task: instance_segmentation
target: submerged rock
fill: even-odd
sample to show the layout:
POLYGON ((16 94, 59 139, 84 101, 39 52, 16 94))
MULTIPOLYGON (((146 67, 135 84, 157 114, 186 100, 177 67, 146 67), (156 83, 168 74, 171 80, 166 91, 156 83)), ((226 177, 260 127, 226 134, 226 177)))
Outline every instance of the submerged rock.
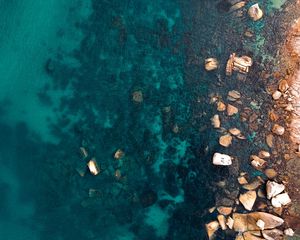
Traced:
POLYGON ((255 4, 253 5, 248 9, 248 13, 250 17, 253 21, 257 21, 261 19, 263 16, 263 11, 260 9, 259 4, 255 4))
POLYGON ((238 113, 238 108, 237 108, 234 106, 230 104, 228 104, 227 109, 227 115, 230 116, 234 115, 234 114, 238 113))
POLYGON ((132 100, 137 103, 142 103, 143 101, 143 95, 142 91, 138 90, 140 91, 134 91, 132 95, 132 100))
POLYGON ((219 144, 225 147, 229 147, 227 146, 231 145, 232 141, 232 136, 228 134, 227 135, 221 136, 219 140, 219 144))
POLYGON ((260 230, 260 229, 256 224, 258 220, 262 220, 265 224, 264 228, 267 229, 272 229, 282 225, 285 221, 281 218, 276 216, 269 213, 261 212, 251 212, 253 213, 242 214, 238 213, 234 213, 233 215, 234 225, 233 227, 235 231, 240 232, 242 232, 260 230))
POLYGON ((123 151, 120 149, 119 149, 115 152, 114 157, 115 159, 119 159, 123 158, 125 154, 124 151, 123 151))
POLYGON ((272 198, 271 202, 273 206, 277 208, 288 204, 291 203, 291 200, 288 194, 287 193, 283 193, 281 194, 280 194, 272 198))
POLYGON ((219 64, 216 58, 209 58, 205 60, 205 68, 207 71, 211 71, 217 69, 219 64))
POLYGON ((283 184, 280 184, 273 181, 268 181, 266 185, 267 198, 270 199, 273 197, 274 197, 284 191, 285 187, 283 184))
POLYGON ((207 234, 209 239, 212 239, 214 235, 214 234, 219 228, 219 222, 217 221, 213 221, 211 222, 207 224, 206 223, 206 228, 207 234))
POLYGON ((232 161, 230 156, 225 154, 217 153, 216 152, 213 156, 213 164, 216 165, 228 166, 232 164, 232 161))
POLYGON ((211 119, 212 124, 214 127, 215 128, 220 128, 221 124, 220 120, 219 115, 215 114, 217 115, 214 115, 211 119))
POLYGON ((242 204, 246 210, 251 211, 253 206, 255 202, 257 197, 256 192, 257 191, 249 191, 245 193, 240 195, 239 200, 242 204))
POLYGON ((98 175, 100 173, 100 169, 95 158, 92 158, 87 164, 88 167, 91 173, 91 174, 96 175, 98 175))

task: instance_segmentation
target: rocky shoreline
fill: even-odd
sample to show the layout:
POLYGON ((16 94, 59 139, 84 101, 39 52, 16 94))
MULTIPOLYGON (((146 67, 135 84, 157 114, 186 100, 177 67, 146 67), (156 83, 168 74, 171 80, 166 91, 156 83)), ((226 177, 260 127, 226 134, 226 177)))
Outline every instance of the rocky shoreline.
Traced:
MULTIPOLYGON (((286 3, 279 18, 280 26, 286 30, 277 34, 284 39, 283 42, 274 43, 269 53, 275 55, 274 46, 276 51, 275 62, 269 69, 263 68, 263 74, 268 78, 273 78, 266 85, 266 91, 273 98, 274 104, 268 113, 269 122, 266 124, 270 130, 264 129, 261 134, 265 136, 266 144, 269 150, 263 149, 255 155, 250 156, 250 165, 260 173, 254 179, 248 172, 238 172, 237 181, 241 188, 229 197, 230 201, 216 200, 216 206, 208 210, 216 216, 216 220, 211 222, 206 225, 207 232, 210 239, 216 238, 216 232, 221 230, 238 239, 296 239, 300 229, 300 193, 299 189, 300 179, 299 153, 300 149, 300 96, 299 92, 300 86, 299 59, 300 53, 300 20, 290 24, 299 17, 300 1, 291 1, 286 3)), ((226 120, 239 112, 239 108, 243 97, 237 90, 228 91, 227 103, 217 95, 211 97, 211 103, 215 104, 219 113, 226 112, 226 120), (236 103, 239 107, 235 107, 236 103)), ((224 147, 229 147, 234 137, 241 140, 243 135, 238 128, 226 129, 222 126, 222 116, 216 113, 212 119, 213 126, 221 133, 219 144, 224 147)), ((239 160, 226 154, 214 153, 212 164, 228 167, 230 172, 235 170, 230 169, 239 160)), ((247 74, 252 65, 247 63, 249 61, 248 56, 240 56, 246 60, 243 64, 238 60, 238 68, 234 68, 234 62, 235 54, 232 54, 227 62, 226 73, 232 74, 232 68, 228 70, 228 65, 232 65, 234 70, 241 74, 247 74)), ((248 16, 254 21, 258 21, 264 15, 258 4, 253 4, 248 10, 248 16)), ((206 71, 212 71, 218 67, 218 61, 211 56, 205 64, 206 71)), ((246 2, 242 1, 232 5, 234 11, 244 8, 246 2)), ((272 21, 278 17, 274 16, 267 20, 272 21)), ((266 26, 265 31, 270 31, 271 27, 266 26)))

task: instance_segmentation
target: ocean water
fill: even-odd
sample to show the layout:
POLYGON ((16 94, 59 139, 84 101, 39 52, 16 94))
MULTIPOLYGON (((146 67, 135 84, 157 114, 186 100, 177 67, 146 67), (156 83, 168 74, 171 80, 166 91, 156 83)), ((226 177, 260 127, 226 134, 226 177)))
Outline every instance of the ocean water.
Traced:
MULTIPOLYGON (((228 5, 212 0, 192 1, 152 0, 18 0, 1 1, 0 34, 0 112, 0 188, 2 192, 0 202, 0 239, 19 240, 76 240, 95 239, 99 240, 172 239, 206 239, 204 224, 215 217, 208 214, 207 209, 214 206, 218 189, 215 183, 221 180, 230 179, 230 172, 226 169, 212 167, 211 156, 216 151, 229 151, 218 146, 218 134, 211 126, 210 119, 215 113, 215 106, 209 104, 210 94, 217 93, 224 94, 233 88, 250 89, 230 79, 225 85, 223 68, 213 73, 206 73, 202 65, 206 57, 217 57, 224 64, 230 52, 238 50, 256 55, 265 42, 263 38, 256 44, 245 47, 234 39, 236 32, 242 31, 241 22, 232 28, 232 16, 227 13, 228 5), (101 170, 99 175, 93 177, 86 169, 86 160, 96 158, 101 170), (116 149, 122 149, 126 155, 120 160, 113 159, 116 149), (224 41, 225 32, 229 34, 228 29, 236 29, 232 40, 224 41), (137 91, 142 92, 142 102, 133 102, 133 94, 137 91), (82 159, 79 147, 85 147, 89 155, 87 159, 82 159), (78 169, 86 170, 85 176, 80 176, 78 169)), ((254 132, 249 132, 246 142, 238 143, 236 150, 242 156, 254 149, 242 149, 256 137, 254 132)), ((242 23, 259 30, 264 26, 245 19, 242 23)), ((243 128, 236 117, 235 121, 225 124, 243 128)), ((284 1, 272 1, 278 9, 284 1)), ((220 234, 219 239, 229 239, 220 234)))

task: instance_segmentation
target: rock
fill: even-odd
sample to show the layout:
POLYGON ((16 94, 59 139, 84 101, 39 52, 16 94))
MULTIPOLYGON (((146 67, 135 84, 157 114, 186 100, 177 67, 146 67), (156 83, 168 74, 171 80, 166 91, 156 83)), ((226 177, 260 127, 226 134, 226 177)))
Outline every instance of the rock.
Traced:
POLYGON ((251 211, 253 206, 255 202, 257 197, 256 192, 257 191, 249 191, 245 193, 240 195, 239 200, 242 204, 246 210, 251 211))
POLYGON ((230 116, 234 115, 234 114, 238 113, 238 108, 237 108, 234 106, 230 104, 228 104, 227 107, 227 115, 230 116))
POLYGON ((243 176, 239 177, 238 176, 238 180, 239 184, 243 185, 248 183, 247 179, 243 176))
POLYGON ((248 184, 243 185, 242 187, 247 190, 254 190, 258 188, 258 187, 262 185, 263 182, 258 176, 254 181, 248 184))
POLYGON ((224 215, 218 215, 217 218, 222 230, 226 230, 227 229, 226 222, 226 217, 225 219, 224 215))
POLYGON ((267 229, 272 229, 282 225, 285 221, 281 218, 276 216, 269 213, 261 212, 251 212, 253 213, 242 214, 238 213, 234 213, 233 216, 234 223, 233 228, 235 231, 240 232, 251 231, 256 230, 260 230, 260 229, 256 224, 259 219, 263 221, 265 224, 264 228, 267 229))
POLYGON ((274 213, 275 213, 280 216, 281 216, 283 212, 283 208, 281 207, 276 207, 278 208, 273 208, 274 213))
POLYGON ((217 69, 219 64, 216 58, 209 58, 205 60, 205 67, 206 71, 211 71, 217 69))
POLYGON ((283 184, 279 184, 273 181, 268 181, 266 185, 267 198, 270 199, 273 197, 274 197, 284 191, 285 187, 283 184))
POLYGON ((226 98, 230 101, 236 101, 241 98, 241 94, 237 91, 235 90, 230 91, 228 93, 228 97, 226 98))
POLYGON ((248 10, 248 14, 253 21, 257 21, 261 19, 263 16, 263 12, 260 8, 258 4, 255 4, 251 6, 248 10))
POLYGON ((217 153, 216 152, 213 156, 213 164, 216 165, 228 166, 232 164, 232 161, 230 156, 225 154, 217 153))
POLYGON ((264 224, 264 220, 263 222, 260 218, 256 223, 256 224, 259 228, 260 230, 264 230, 265 222, 264 224))
POLYGON ((213 213, 215 211, 216 207, 212 207, 208 209, 209 213, 213 213))
POLYGON ((258 193, 258 197, 263 198, 265 198, 265 196, 264 192, 260 189, 259 188, 257 195, 258 193))
POLYGON ((245 31, 244 36, 250 38, 254 36, 254 33, 250 30, 249 29, 245 31))
POLYGON ((238 234, 235 239, 236 240, 244 240, 244 238, 242 234, 238 234))
POLYGON ((272 132, 277 135, 283 135, 285 131, 284 127, 281 126, 277 124, 274 124, 273 129, 272 127, 272 132))
POLYGON ((231 128, 230 130, 229 128, 229 133, 230 133, 235 136, 237 136, 241 134, 241 131, 239 129, 235 128, 231 128))
POLYGON ((91 173, 91 174, 96 175, 98 175, 100 171, 100 169, 97 163, 95 158, 92 158, 87 164, 88 167, 91 173))
POLYGON ((227 207, 221 206, 217 208, 217 211, 221 214, 226 216, 231 214, 232 210, 232 207, 227 207))
POLYGON ((231 229, 232 229, 234 224, 234 220, 230 217, 228 217, 226 224, 230 230, 231 229))
POLYGON ((284 230, 284 234, 287 236, 292 236, 290 237, 294 236, 294 232, 293 229, 289 228, 284 230))
POLYGON ((88 157, 88 153, 86 149, 84 147, 80 147, 80 153, 81 155, 84 159, 88 157))
POLYGON ((226 105, 221 101, 220 100, 217 104, 217 111, 220 111, 221 112, 226 110, 226 105))
POLYGON ((267 162, 264 160, 255 155, 251 155, 250 160, 251 158, 251 164, 255 169, 260 170, 264 167, 266 166, 267 162))
POLYGON ((275 100, 281 99, 280 98, 282 95, 283 94, 279 91, 275 91, 272 95, 272 98, 275 100))
POLYGON ((265 173, 265 174, 269 179, 273 179, 277 176, 277 172, 273 169, 266 169, 264 173, 265 173))
POLYGON ((215 128, 220 128, 221 124, 220 120, 219 115, 215 114, 217 115, 214 115, 211 119, 212 124, 214 127, 215 128))
POLYGON ((229 147, 227 146, 231 145, 232 141, 232 136, 228 134, 227 135, 221 136, 219 140, 219 144, 225 147, 229 147))
POLYGON ((278 87, 281 92, 283 93, 287 91, 289 87, 288 82, 286 80, 282 80, 281 82, 280 80, 279 86, 280 87, 278 87))
POLYGON ((219 226, 219 222, 217 221, 213 221, 211 222, 207 224, 206 223, 206 228, 207 234, 209 239, 212 239, 214 235, 214 233, 218 230, 219 226))
POLYGON ((270 157, 270 153, 266 151, 262 150, 261 150, 258 155, 259 158, 264 158, 262 159, 266 158, 269 158, 270 157))
POLYGON ((114 157, 116 159, 120 159, 124 157, 125 153, 120 149, 119 149, 115 152, 114 157))
POLYGON ((283 232, 280 230, 276 229, 272 229, 270 230, 263 230, 262 232, 262 236, 267 240, 283 240, 282 235, 283 237, 283 232))
POLYGON ((229 12, 232 12, 237 10, 245 6, 246 2, 245 1, 241 1, 236 3, 230 7, 229 12))
POLYGON ((266 141, 267 145, 271 148, 273 148, 274 144, 274 136, 272 134, 268 134, 266 137, 266 141))
POLYGON ((281 194, 280 194, 272 198, 271 203, 273 204, 271 205, 275 207, 275 208, 287 205, 287 204, 291 203, 291 200, 288 194, 287 193, 283 193, 281 194))
POLYGON ((261 238, 256 236, 250 232, 244 232, 243 235, 243 240, 264 240, 264 238, 261 238))
POLYGON ((142 91, 138 90, 139 91, 134 91, 132 95, 132 100, 137 103, 139 103, 143 102, 143 95, 142 91))
POLYGON ((234 58, 236 54, 234 53, 232 53, 229 58, 226 65, 226 74, 227 76, 231 76, 233 71, 233 64, 234 58))

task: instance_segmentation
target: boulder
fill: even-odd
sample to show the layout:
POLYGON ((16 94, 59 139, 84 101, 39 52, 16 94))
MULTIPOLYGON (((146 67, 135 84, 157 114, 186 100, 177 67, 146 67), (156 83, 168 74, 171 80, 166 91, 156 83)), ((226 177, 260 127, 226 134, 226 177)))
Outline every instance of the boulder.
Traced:
POLYGON ((280 98, 282 95, 283 94, 279 91, 275 91, 272 95, 272 98, 275 100, 281 99, 280 98))
POLYGON ((212 124, 214 127, 215 128, 220 128, 221 124, 220 120, 219 115, 215 114, 217 115, 214 115, 211 119, 212 124))
POLYGON ((221 206, 217 208, 217 211, 221 214, 227 216, 225 215, 230 215, 232 211, 232 207, 227 207, 221 206))
POLYGON ((242 214, 238 213, 234 213, 233 216, 234 223, 233 228, 235 231, 240 232, 251 231, 260 230, 260 229, 256 224, 259 219, 263 221, 265 224, 264 228, 267 229, 272 229, 282 225, 285 221, 281 218, 276 216, 269 213, 261 212, 251 212, 253 213, 242 214))
POLYGON ((260 20, 263 16, 263 12, 259 6, 259 4, 255 4, 251 6, 248 10, 248 14, 253 21, 257 21, 260 20))
POLYGON ((239 200, 242 204, 246 210, 251 211, 254 204, 256 200, 257 196, 256 191, 249 191, 245 193, 240 195, 239 198, 239 200))
POLYGON ((217 104, 217 111, 220 111, 221 112, 226 110, 226 105, 221 101, 220 100, 217 104))
POLYGON ((88 167, 90 172, 91 172, 92 175, 98 175, 100 171, 100 169, 95 158, 92 158, 87 164, 88 167))
POLYGON ((287 236, 292 236, 290 237, 294 236, 294 232, 293 229, 289 228, 284 230, 284 234, 287 236))
POLYGON ((235 90, 231 90, 233 91, 229 91, 228 94, 227 99, 230 101, 236 101, 241 98, 241 94, 237 91, 235 90))
POLYGON ((285 80, 281 80, 283 81, 280 81, 278 88, 282 93, 286 92, 288 90, 289 86, 287 81, 285 80))
POLYGON ((281 194, 280 194, 272 198, 271 202, 273 207, 277 208, 281 208, 280 207, 288 204, 291 203, 291 200, 288 194, 289 193, 283 193, 281 194))
POLYGON ((219 64, 216 58, 209 58, 205 60, 205 67, 206 71, 211 71, 217 69, 219 64))
POLYGON ((285 187, 283 184, 280 184, 273 181, 268 181, 266 185, 267 198, 270 199, 273 197, 274 197, 284 191, 285 187))
POLYGON ((283 135, 285 131, 284 127, 281 126, 277 124, 274 124, 273 129, 272 127, 272 132, 277 135, 283 135))
POLYGON ((224 215, 218 215, 217 218, 222 230, 226 230, 227 229, 226 222, 226 217, 225 219, 224 215))
POLYGON ((234 106, 230 104, 228 104, 227 107, 227 115, 230 116, 231 116, 238 113, 238 108, 237 108, 234 106))
POLYGON ((230 217, 228 217, 226 224, 230 230, 231 229, 232 229, 234 224, 234 220, 230 217))
POLYGON ((258 157, 265 159, 263 158, 269 158, 270 157, 270 153, 266 151, 262 150, 261 150, 258 155, 258 157))
POLYGON ((270 230, 263 230, 262 232, 262 236, 267 240, 283 240, 283 232, 280 230, 276 229, 272 229, 270 230))
POLYGON ((232 164, 232 160, 230 156, 225 154, 217 153, 216 152, 213 156, 213 164, 216 165, 228 166, 232 164))
POLYGON ((207 234, 209 239, 212 239, 214 235, 214 234, 219 228, 219 222, 217 221, 213 221, 211 222, 207 224, 206 223, 206 228, 207 234))
POLYGON ((248 183, 247 179, 243 176, 239 176, 241 177, 238 177, 238 180, 239 184, 243 185, 248 183))
POLYGON ((267 162, 264 160, 255 155, 251 155, 250 160, 251 158, 251 164, 255 169, 260 170, 266 166, 267 162))
POLYGON ((232 136, 228 134, 227 135, 221 136, 219 139, 219 144, 225 147, 229 147, 227 146, 231 145, 232 141, 232 136))
POLYGON ((231 128, 230 130, 229 128, 229 133, 235 136, 237 136, 241 134, 241 131, 239 129, 235 128, 231 128))

